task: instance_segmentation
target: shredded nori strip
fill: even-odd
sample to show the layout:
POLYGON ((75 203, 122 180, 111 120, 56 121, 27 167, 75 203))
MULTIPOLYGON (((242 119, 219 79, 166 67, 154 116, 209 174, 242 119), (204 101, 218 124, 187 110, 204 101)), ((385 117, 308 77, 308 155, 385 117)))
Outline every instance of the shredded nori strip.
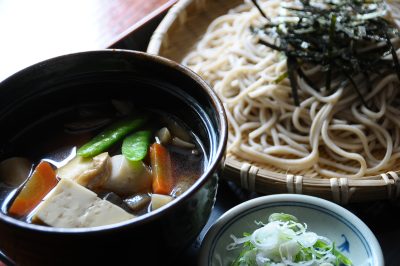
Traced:
POLYGON ((400 66, 398 58, 396 52, 395 48, 394 48, 392 43, 390 39, 390 35, 389 37, 387 33, 386 34, 387 45, 390 47, 390 51, 393 59, 394 67, 396 71, 399 81, 400 79, 400 66))
POLYGON ((263 17, 270 21, 269 17, 266 16, 266 15, 258 4, 256 0, 251 0, 258 10, 263 17))
MULTIPOLYGON (((396 73, 400 82, 400 64, 396 54, 396 48, 391 39, 400 37, 399 30, 383 17, 387 12, 384 0, 327 0, 319 1, 320 5, 315 5, 311 0, 300 0, 301 5, 294 7, 285 7, 292 17, 296 17, 298 21, 288 20, 275 24, 268 18, 256 1, 252 0, 262 15, 268 19, 268 23, 260 28, 252 28, 252 33, 257 34, 261 31, 268 35, 272 36, 277 39, 271 43, 260 38, 259 43, 283 53, 287 56, 288 75, 292 89, 292 96, 296 105, 299 106, 297 76, 303 79, 308 85, 314 89, 320 90, 313 82, 311 77, 306 77, 300 66, 321 66, 322 76, 325 76, 325 92, 334 92, 339 87, 331 88, 333 74, 342 74, 344 78, 348 79, 359 96, 361 102, 366 105, 362 92, 352 79, 359 74, 367 77, 372 73, 382 73, 388 70, 396 73), (393 57, 393 61, 383 58, 389 55, 393 57), (361 49, 368 46, 372 49, 361 49)), ((367 81, 366 89, 371 90, 371 84, 367 81)))
POLYGON ((351 76, 350 76, 344 71, 343 70, 343 75, 349 80, 352 85, 352 86, 360 98, 360 99, 364 106, 368 107, 368 106, 363 97, 362 96, 361 92, 358 87, 356 83, 351 76))

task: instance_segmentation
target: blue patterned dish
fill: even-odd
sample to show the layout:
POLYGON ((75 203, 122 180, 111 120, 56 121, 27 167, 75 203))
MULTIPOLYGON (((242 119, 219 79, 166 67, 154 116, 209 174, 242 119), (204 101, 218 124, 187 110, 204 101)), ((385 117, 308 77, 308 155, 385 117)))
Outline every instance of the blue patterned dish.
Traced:
POLYGON ((308 230, 329 238, 334 241, 338 249, 345 255, 350 258, 355 266, 383 266, 384 262, 383 255, 379 244, 376 238, 366 224, 353 214, 344 208, 332 202, 311 196, 292 194, 279 194, 256 198, 242 203, 236 206, 228 211, 218 219, 208 231, 202 243, 200 254, 200 258, 199 265, 218 266, 225 266, 230 265, 240 252, 240 248, 229 252, 226 248, 232 241, 230 235, 232 234, 238 237, 243 236, 243 232, 251 232, 258 228, 255 221, 261 221, 266 222, 270 214, 277 212, 281 212, 291 214, 295 216, 302 222, 308 224, 308 230))

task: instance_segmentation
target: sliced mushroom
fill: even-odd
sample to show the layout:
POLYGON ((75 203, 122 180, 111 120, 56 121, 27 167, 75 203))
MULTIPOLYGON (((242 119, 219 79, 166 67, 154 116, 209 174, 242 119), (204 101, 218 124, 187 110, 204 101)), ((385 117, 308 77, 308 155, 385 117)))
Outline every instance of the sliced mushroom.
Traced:
POLYGON ((131 212, 131 209, 129 205, 124 202, 124 200, 122 200, 122 198, 113 192, 108 192, 110 193, 106 193, 105 196, 102 197, 103 199, 108 201, 114 204, 128 212, 131 212))
POLYGON ((111 173, 111 169, 110 158, 109 154, 106 152, 98 155, 92 158, 85 158, 78 156, 62 167, 57 170, 57 176, 61 178, 65 178, 73 180, 79 184, 93 190, 99 189, 106 181, 109 177, 111 173))
POLYGON ((194 149, 195 147, 195 145, 194 144, 183 140, 177 137, 173 137, 172 140, 172 144, 179 147, 189 149, 194 149))
POLYGON ((151 200, 151 197, 147 194, 138 194, 136 195, 131 197, 124 200, 125 204, 128 205, 131 210, 136 212, 142 210, 148 206, 151 200))
POLYGON ((183 140, 189 142, 191 139, 190 135, 188 134, 188 130, 185 129, 180 125, 173 119, 169 117, 165 117, 164 119, 171 134, 172 135, 178 137, 183 140))
POLYGON ((111 158, 111 174, 107 181, 104 183, 103 188, 107 190, 112 191, 120 195, 129 195, 134 194, 138 192, 146 192, 150 190, 152 181, 151 175, 149 171, 143 162, 131 162, 126 159, 123 155, 116 155, 111 158))
POLYGON ((155 210, 165 205, 173 200, 173 197, 167 195, 157 194, 152 194, 151 199, 151 209, 154 210, 155 210))
POLYGON ((29 176, 32 169, 32 162, 25 158, 21 157, 13 157, 0 162, 0 181, 4 182, 7 186, 17 187, 21 185, 29 176))
POLYGON ((164 127, 157 131, 156 135, 159 140, 161 144, 168 144, 171 140, 171 136, 170 132, 167 127, 164 127))

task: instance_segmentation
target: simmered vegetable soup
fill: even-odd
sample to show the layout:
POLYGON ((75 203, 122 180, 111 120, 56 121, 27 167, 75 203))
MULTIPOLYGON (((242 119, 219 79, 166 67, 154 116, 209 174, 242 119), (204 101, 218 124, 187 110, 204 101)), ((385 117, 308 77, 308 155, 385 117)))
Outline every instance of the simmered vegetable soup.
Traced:
POLYGON ((69 111, 37 123, 22 134, 14 148, 14 156, 0 162, 0 185, 3 192, 8 190, 8 196, 2 207, 2 211, 8 215, 27 222, 55 227, 71 228, 100 226, 125 221, 155 210, 172 201, 188 189, 203 172, 207 161, 202 144, 193 132, 176 117, 157 110, 136 110, 129 101, 113 100, 106 103, 87 104, 81 105, 69 111))

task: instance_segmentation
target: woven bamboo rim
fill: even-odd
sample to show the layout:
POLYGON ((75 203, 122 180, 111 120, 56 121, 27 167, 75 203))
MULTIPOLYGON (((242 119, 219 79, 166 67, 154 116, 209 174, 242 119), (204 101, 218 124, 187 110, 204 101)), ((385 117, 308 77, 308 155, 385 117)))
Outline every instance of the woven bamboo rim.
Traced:
MULTIPOLYGON (((363 202, 375 200, 390 199, 394 200, 400 196, 400 169, 386 172, 377 175, 354 179, 350 178, 325 178, 311 177, 307 174, 297 175, 291 175, 267 165, 261 165, 239 159, 232 154, 227 154, 223 175, 225 179, 233 181, 245 189, 265 194, 284 193, 295 193, 312 195, 330 200, 343 205, 352 202, 363 202)), ((242 0, 179 0, 169 11, 153 34, 146 52, 163 56, 179 62, 194 46, 203 35, 211 21, 221 15, 226 14, 228 10, 243 2, 242 0)), ((398 17, 400 21, 400 12, 398 17)))

